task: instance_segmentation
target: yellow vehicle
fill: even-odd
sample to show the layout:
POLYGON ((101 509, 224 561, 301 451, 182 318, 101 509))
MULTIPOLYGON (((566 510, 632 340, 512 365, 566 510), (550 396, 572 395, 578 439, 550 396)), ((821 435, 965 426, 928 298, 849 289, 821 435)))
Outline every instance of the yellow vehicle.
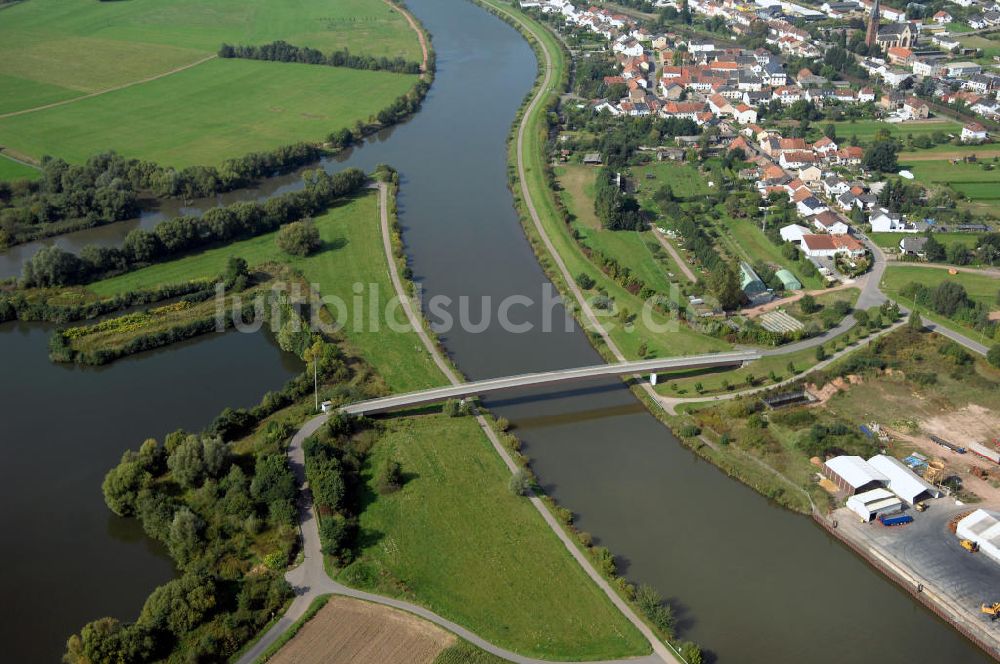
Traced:
POLYGON ((922 503, 918 503, 914 506, 916 510, 916 511, 921 512, 925 511, 927 508, 926 504, 922 503))
POLYGON ((999 614, 1000 616, 1000 602, 989 604, 981 604, 981 612, 985 614, 989 615, 995 620, 999 614))
MULTIPOLYGON (((960 543, 962 547, 971 552, 976 552, 979 548, 977 543, 973 541, 966 539, 961 539, 960 543)), ((1000 602, 996 606, 1000 607, 1000 602)))

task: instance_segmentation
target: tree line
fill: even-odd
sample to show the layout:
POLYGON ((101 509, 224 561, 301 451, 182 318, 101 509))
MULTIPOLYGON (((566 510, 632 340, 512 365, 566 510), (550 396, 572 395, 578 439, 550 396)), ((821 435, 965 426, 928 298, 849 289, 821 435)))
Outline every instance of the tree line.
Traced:
POLYGON ((272 231, 289 222, 320 213, 338 199, 353 194, 365 184, 366 176, 360 169, 350 168, 333 175, 321 170, 308 171, 303 174, 306 189, 274 197, 263 202, 245 201, 210 209, 201 216, 184 216, 161 221, 152 230, 136 229, 129 232, 121 247, 86 246, 78 255, 54 246, 42 248, 24 265, 22 284, 28 287, 48 287, 78 284, 130 271, 149 264, 173 258, 181 254, 210 244, 255 236, 272 231))
POLYGON ((392 58, 353 54, 346 48, 326 54, 317 49, 293 45, 281 40, 261 45, 238 45, 222 44, 218 52, 219 58, 235 58, 331 66, 376 71, 385 71, 408 74, 419 74, 421 70, 420 62, 408 61, 401 57, 392 58))

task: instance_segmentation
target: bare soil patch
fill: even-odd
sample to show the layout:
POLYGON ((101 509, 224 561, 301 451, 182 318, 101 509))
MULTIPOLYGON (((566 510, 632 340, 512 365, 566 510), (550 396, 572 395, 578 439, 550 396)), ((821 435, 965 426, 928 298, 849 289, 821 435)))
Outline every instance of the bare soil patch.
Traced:
POLYGON ((274 664, 430 664, 441 651, 454 643, 457 637, 443 629, 405 612, 359 600, 339 596, 333 598, 269 661, 274 664))

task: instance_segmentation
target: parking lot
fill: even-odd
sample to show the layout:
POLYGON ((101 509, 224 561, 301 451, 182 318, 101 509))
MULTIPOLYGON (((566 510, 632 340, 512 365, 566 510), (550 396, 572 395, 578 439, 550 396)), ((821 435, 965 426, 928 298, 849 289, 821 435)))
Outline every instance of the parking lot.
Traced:
POLYGON ((992 639, 1000 648, 1000 620, 994 621, 980 611, 980 604, 1000 602, 1000 564, 980 553, 972 553, 961 547, 958 537, 949 530, 948 523, 953 517, 971 512, 979 506, 969 505, 956 505, 953 498, 930 500, 926 512, 906 511, 915 518, 911 524, 886 528, 877 521, 862 524, 856 515, 845 508, 838 509, 832 516, 838 520, 838 533, 867 549, 878 553, 925 587, 925 593, 943 598, 951 612, 960 613, 963 621, 974 628, 986 639, 992 639))

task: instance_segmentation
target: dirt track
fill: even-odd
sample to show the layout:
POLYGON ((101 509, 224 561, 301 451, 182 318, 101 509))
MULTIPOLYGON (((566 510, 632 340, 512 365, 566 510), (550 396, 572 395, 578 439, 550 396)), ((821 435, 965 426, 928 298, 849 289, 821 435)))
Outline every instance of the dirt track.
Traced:
POLYGON ((408 664, 432 663, 440 651, 454 643, 455 637, 443 629, 402 611, 345 597, 333 597, 269 662, 279 664, 408 664))

